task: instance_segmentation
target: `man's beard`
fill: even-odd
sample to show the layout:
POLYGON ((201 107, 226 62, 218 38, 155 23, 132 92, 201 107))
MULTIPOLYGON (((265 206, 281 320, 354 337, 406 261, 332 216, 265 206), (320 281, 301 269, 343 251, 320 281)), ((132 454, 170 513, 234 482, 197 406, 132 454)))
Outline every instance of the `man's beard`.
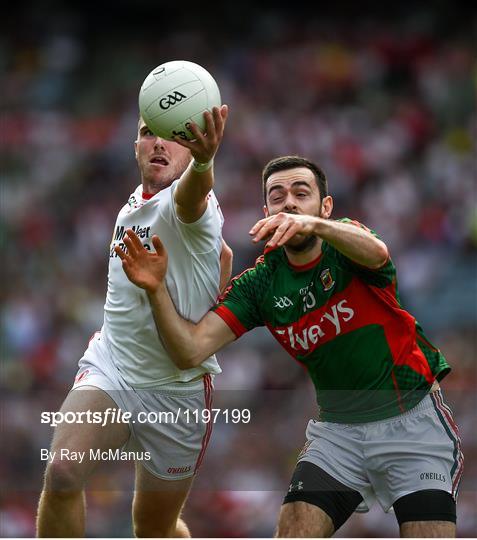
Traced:
POLYGON ((305 237, 300 243, 292 246, 286 243, 286 249, 294 253, 302 253, 310 250, 314 248, 318 241, 318 237, 315 235, 311 235, 305 237))

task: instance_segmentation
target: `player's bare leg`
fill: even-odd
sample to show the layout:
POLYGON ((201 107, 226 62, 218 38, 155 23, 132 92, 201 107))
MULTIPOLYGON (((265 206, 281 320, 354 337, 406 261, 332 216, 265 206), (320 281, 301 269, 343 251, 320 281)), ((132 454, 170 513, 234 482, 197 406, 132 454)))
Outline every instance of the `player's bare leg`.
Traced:
MULTIPOLYGON (((90 448, 103 450, 119 448, 126 442, 129 436, 129 428, 127 424, 120 423, 108 424, 104 427, 100 424, 84 423, 67 424, 63 423, 56 427, 50 451, 57 452, 52 462, 47 465, 42 493, 40 497, 37 520, 37 536, 42 537, 84 537, 85 525, 85 507, 84 486, 96 463, 88 458, 90 448), (86 452, 83 461, 59 459, 61 449, 86 452)), ((115 402, 104 392, 94 387, 82 387, 71 392, 65 400, 61 408, 61 412, 74 411, 104 411, 108 408, 117 408, 115 402)))
POLYGON ((331 537, 334 532, 334 527, 331 518, 321 509, 317 506, 300 501, 296 502, 285 504, 281 507, 277 531, 274 537, 281 538, 292 538, 331 537))
POLYGON ((408 538, 412 537, 419 538, 455 538, 456 534, 456 526, 453 522, 447 521, 417 521, 413 522, 406 522, 401 524, 400 529, 400 536, 403 538, 408 538))
POLYGON ((162 480, 154 476, 143 467, 141 463, 136 462, 136 477, 135 494, 133 504, 133 516, 134 532, 137 537, 169 537, 190 538, 190 533, 184 521, 180 518, 180 514, 191 487, 193 478, 173 481, 162 480))

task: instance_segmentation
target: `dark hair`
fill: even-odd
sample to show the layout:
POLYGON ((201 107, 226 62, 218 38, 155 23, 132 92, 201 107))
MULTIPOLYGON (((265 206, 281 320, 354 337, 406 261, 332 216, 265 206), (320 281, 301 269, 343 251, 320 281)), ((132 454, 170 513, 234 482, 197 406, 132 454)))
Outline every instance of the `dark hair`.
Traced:
POLYGON ((322 199, 328 195, 328 185, 326 177, 321 168, 314 163, 305 158, 298 156, 282 156, 269 161, 264 168, 262 172, 262 180, 263 194, 266 203, 266 182, 269 177, 276 172, 299 167, 305 167, 312 171, 315 177, 318 186, 321 199, 322 199))

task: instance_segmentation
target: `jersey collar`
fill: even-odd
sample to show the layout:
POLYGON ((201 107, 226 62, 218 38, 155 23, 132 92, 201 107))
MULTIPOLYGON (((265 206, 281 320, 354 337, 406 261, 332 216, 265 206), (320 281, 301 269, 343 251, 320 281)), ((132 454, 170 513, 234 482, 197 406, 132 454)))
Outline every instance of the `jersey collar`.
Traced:
POLYGON ((266 257, 273 253, 273 252, 278 253, 282 256, 290 267, 297 272, 301 272, 306 271, 312 268, 317 265, 320 261, 323 255, 323 244, 322 246, 322 250, 318 256, 310 262, 303 265, 297 265, 290 262, 286 255, 285 251, 282 246, 280 247, 266 248, 264 251, 264 256, 266 257))
POLYGON ((307 263, 303 265, 298 265, 291 263, 287 258, 289 266, 294 270, 298 272, 301 272, 306 271, 312 268, 318 264, 321 259, 323 255, 323 252, 319 252, 321 253, 314 259, 308 263, 307 263))

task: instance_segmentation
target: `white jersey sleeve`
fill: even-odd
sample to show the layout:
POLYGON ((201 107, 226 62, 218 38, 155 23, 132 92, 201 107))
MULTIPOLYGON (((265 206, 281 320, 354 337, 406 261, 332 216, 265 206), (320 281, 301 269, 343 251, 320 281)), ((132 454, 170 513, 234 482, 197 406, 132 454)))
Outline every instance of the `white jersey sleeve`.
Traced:
POLYGON ((197 254, 209 252, 216 248, 217 237, 221 235, 223 223, 223 216, 218 202, 212 190, 208 195, 208 203, 204 214, 196 221, 192 223, 183 223, 177 215, 174 197, 178 182, 177 180, 171 187, 171 204, 164 208, 164 212, 171 213, 170 219, 176 223, 177 227, 180 232, 185 244, 189 246, 191 252, 197 254))

